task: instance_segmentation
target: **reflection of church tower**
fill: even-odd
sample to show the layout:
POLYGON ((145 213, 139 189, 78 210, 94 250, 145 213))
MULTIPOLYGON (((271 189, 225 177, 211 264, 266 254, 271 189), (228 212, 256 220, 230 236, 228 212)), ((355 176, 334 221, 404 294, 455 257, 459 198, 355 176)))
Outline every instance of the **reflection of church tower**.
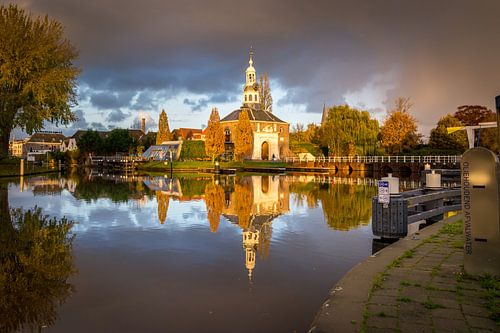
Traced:
POLYGON ((246 267, 248 270, 248 275, 250 282, 252 278, 252 272, 255 267, 256 254, 256 250, 259 243, 259 231, 247 230, 243 232, 243 247, 245 251, 245 259, 246 267))
POLYGON ((253 65, 253 49, 251 49, 249 59, 249 65, 246 71, 246 80, 244 88, 243 101, 243 105, 246 106, 251 107, 255 109, 260 109, 260 105, 259 86, 256 79, 256 71, 253 65))

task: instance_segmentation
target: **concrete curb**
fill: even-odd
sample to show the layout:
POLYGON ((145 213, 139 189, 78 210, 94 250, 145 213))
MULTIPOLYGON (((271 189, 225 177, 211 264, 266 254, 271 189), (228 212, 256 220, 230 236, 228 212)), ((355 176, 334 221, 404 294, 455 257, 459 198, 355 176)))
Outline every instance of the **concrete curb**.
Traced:
POLYGON ((463 217, 459 214, 449 218, 435 223, 419 231, 418 239, 414 239, 412 235, 405 237, 376 253, 354 267, 330 290, 329 297, 323 304, 312 323, 309 333, 350 332, 359 332, 363 321, 363 314, 375 277, 380 273, 384 271, 389 264, 409 250, 414 248, 433 235, 437 233, 447 223, 455 221, 463 217))

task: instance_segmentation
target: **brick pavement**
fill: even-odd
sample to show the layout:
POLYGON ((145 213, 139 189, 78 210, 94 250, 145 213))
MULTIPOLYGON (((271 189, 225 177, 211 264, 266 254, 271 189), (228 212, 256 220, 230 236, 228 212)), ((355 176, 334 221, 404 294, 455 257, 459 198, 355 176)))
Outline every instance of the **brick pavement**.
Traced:
POLYGON ((487 308, 494 306, 498 309, 500 298, 498 292, 490 299, 480 280, 463 274, 463 242, 462 227, 460 222, 456 222, 445 227, 415 248, 407 251, 376 278, 369 298, 365 308, 365 320, 362 330, 369 332, 500 332, 500 323, 496 323, 492 318, 492 309, 487 308))

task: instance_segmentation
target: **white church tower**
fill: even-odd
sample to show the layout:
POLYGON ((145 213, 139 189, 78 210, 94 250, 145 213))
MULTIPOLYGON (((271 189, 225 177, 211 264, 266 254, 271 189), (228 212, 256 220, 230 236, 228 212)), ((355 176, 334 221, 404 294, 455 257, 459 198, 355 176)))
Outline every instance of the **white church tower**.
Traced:
POLYGON ((253 50, 251 47, 249 57, 249 65, 246 71, 246 79, 243 91, 243 105, 246 106, 251 107, 255 109, 259 109, 260 107, 259 84, 258 86, 256 75, 256 71, 253 65, 253 50))

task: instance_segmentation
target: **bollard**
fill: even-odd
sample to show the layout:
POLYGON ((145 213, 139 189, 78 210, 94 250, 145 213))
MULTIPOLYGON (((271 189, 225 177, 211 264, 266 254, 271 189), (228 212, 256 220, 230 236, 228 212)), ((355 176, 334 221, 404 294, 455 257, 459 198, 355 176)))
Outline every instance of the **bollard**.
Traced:
POLYGON ((426 178, 425 185, 426 183, 426 188, 431 189, 441 189, 441 175, 437 173, 435 173, 435 170, 432 170, 431 173, 426 174, 426 178))
POLYGON ((392 195, 398 195, 400 192, 399 182, 399 178, 397 177, 392 177, 392 173, 388 173, 388 176, 386 177, 382 177, 381 180, 384 181, 388 181, 389 183, 389 193, 392 195))

